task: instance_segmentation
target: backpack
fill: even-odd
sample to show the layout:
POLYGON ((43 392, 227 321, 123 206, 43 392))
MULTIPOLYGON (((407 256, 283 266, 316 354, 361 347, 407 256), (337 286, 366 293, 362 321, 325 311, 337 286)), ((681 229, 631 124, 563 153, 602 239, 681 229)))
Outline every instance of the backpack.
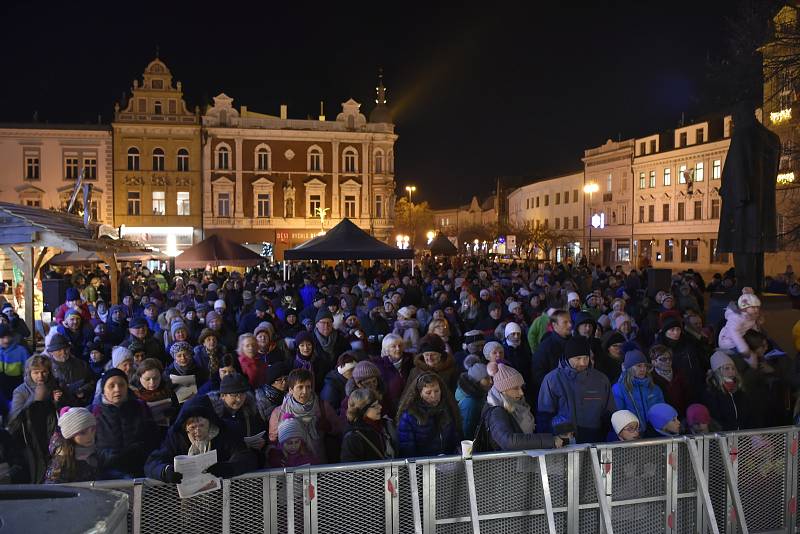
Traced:
POLYGON ((482 413, 473 438, 473 445, 472 450, 473 454, 484 452, 492 452, 498 450, 498 448, 491 436, 488 426, 488 416, 491 411, 500 407, 494 406, 488 406, 482 413))

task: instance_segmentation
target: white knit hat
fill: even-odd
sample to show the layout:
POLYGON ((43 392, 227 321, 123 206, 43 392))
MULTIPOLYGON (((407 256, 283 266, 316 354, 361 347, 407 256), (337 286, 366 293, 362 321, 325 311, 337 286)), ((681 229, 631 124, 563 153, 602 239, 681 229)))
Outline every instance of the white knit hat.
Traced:
POLYGON ((619 410, 614 412, 611 418, 612 427, 617 435, 628 425, 633 422, 635 422, 641 426, 640 422, 635 414, 628 410, 619 410))
POLYGON ((510 322, 506 324, 504 332, 504 337, 507 338, 513 333, 520 333, 521 335, 521 329, 519 325, 514 322, 510 322))
POLYGON ((574 300, 580 300, 580 297, 578 293, 574 292, 569 292, 567 296, 567 302, 570 302, 574 300))
POLYGON ((732 360, 728 354, 721 350, 717 350, 711 357, 710 362, 712 370, 716 371, 718 369, 727 364, 734 364, 733 360, 732 360))
POLYGON ((122 346, 115 346, 112 351, 112 367, 116 367, 123 362, 128 359, 133 360, 135 355, 127 348, 122 346))
POLYGON ((754 294, 750 293, 743 293, 738 300, 738 305, 739 309, 744 309, 750 307, 760 307, 761 305, 760 299, 754 294))
POLYGON ((512 301, 512 302, 508 304, 508 309, 509 313, 514 313, 515 311, 516 310, 521 308, 521 304, 520 303, 516 301, 512 301))
POLYGON ((304 431, 303 424, 297 419, 292 417, 281 421, 278 426, 278 441, 282 444, 292 438, 298 438, 305 439, 307 433, 304 431))
POLYGON ((226 309, 227 306, 225 301, 222 299, 217 299, 214 303, 214 309, 226 309))
POLYGON ((88 428, 96 425, 96 421, 94 416, 88 409, 81 407, 71 407, 59 417, 58 422, 62 436, 66 439, 70 439, 80 432, 88 428))

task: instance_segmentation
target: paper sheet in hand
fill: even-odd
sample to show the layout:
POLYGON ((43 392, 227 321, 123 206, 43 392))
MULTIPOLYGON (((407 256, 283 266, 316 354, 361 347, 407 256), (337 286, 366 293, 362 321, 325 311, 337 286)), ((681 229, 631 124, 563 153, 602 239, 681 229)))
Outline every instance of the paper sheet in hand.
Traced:
POLYGON ((179 376, 170 374, 170 379, 175 387, 175 394, 179 403, 183 403, 197 393, 196 379, 194 375, 179 376))
POLYGON ((167 412, 172 407, 172 403, 171 399, 164 399, 159 401, 148 402, 147 404, 156 423, 162 426, 167 426, 168 424, 167 412))
POLYGON ((217 463, 217 451, 213 450, 207 453, 192 456, 184 455, 174 456, 174 471, 183 474, 182 482, 176 486, 180 498, 187 498, 217 490, 221 487, 220 479, 208 473, 203 473, 204 470, 217 463))
POLYGON ((259 433, 252 436, 245 436, 244 439, 245 445, 249 448, 254 447, 257 442, 264 439, 266 431, 263 431, 259 433))

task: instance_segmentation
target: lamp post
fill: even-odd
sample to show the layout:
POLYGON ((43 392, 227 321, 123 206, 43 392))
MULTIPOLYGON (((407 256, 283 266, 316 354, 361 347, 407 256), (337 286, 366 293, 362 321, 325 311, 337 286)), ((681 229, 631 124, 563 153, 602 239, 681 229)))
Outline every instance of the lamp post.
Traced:
POLYGON ((591 262, 592 231, 592 217, 593 215, 592 210, 592 206, 593 194, 599 191, 599 185, 595 182, 589 182, 584 185, 583 190, 585 194, 589 194, 590 199, 589 206, 589 211, 590 215, 588 219, 589 229, 589 237, 586 249, 587 253, 588 262, 591 262))
POLYGON ((410 186, 406 186, 405 189, 408 194, 409 203, 412 203, 412 194, 416 191, 416 187, 412 185, 410 186))

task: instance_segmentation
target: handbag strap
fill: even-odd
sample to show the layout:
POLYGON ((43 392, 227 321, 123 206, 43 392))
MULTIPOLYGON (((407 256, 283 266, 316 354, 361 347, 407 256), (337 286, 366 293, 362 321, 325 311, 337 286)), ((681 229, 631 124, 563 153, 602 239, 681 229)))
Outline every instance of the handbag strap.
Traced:
POLYGON ((380 451, 374 444, 371 440, 370 440, 362 433, 358 430, 354 430, 355 434, 356 434, 364 440, 372 449, 375 452, 379 455, 380 459, 385 459, 385 454, 380 451))

